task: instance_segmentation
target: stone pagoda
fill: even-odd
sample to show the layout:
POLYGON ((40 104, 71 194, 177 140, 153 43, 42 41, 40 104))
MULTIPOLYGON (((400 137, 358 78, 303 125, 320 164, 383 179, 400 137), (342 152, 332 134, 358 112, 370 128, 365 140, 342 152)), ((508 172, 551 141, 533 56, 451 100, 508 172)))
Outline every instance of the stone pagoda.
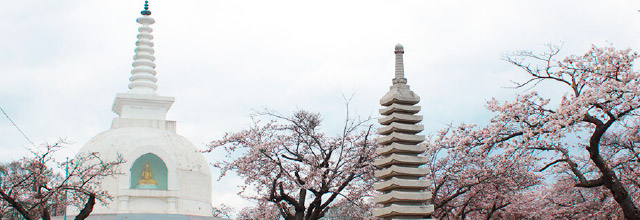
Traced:
POLYGON ((395 219, 427 219, 431 217, 434 207, 428 203, 432 195, 427 189, 431 182, 425 178, 429 170, 421 166, 427 163, 427 157, 420 155, 425 152, 426 146, 422 143, 425 139, 425 135, 417 135, 425 127, 420 123, 423 119, 421 115, 417 115, 421 108, 417 105, 421 99, 414 93, 407 84, 407 80, 404 76, 403 56, 404 52, 403 46, 399 44, 395 47, 395 76, 389 91, 379 100, 383 108, 379 110, 382 117, 378 120, 382 127, 378 129, 380 148, 376 149, 376 153, 381 157, 374 162, 376 167, 375 176, 378 180, 373 187, 382 194, 374 197, 374 201, 383 207, 373 209, 373 215, 386 220, 395 219))

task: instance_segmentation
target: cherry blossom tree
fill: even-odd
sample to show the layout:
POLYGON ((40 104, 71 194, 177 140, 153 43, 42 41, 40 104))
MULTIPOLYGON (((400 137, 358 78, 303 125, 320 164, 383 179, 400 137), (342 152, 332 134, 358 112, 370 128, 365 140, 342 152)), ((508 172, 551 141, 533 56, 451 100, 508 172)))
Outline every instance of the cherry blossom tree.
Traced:
POLYGON ((213 141, 209 145, 208 152, 221 147, 228 153, 229 160, 217 162, 213 165, 221 169, 221 177, 232 170, 245 180, 242 195, 255 200, 260 204, 254 211, 266 211, 261 215, 268 216, 274 208, 283 219, 314 220, 323 217, 334 203, 345 201, 357 204, 372 193, 374 151, 376 144, 372 136, 372 127, 364 125, 364 121, 351 120, 348 116, 340 135, 329 136, 320 131, 321 123, 320 115, 304 111, 297 111, 291 116, 284 116, 270 111, 260 114, 264 117, 270 117, 275 120, 265 123, 258 121, 249 129, 234 133, 228 133, 220 140, 213 141), (232 154, 237 157, 231 159, 232 154))
POLYGON ((368 200, 348 201, 350 200, 341 200, 328 209, 325 215, 322 219, 325 220, 342 220, 365 219, 375 219, 372 215, 371 210, 375 204, 372 201, 368 200))
MULTIPOLYGON (((560 97, 554 98, 554 102, 534 91, 516 96, 515 101, 501 103, 495 99, 488 102, 487 108, 496 113, 487 126, 461 125, 442 133, 433 139, 431 144, 437 149, 450 149, 465 156, 468 151, 474 157, 481 154, 479 165, 472 165, 483 169, 495 167, 497 173, 504 172, 511 176, 515 172, 533 176, 530 169, 534 167, 537 174, 545 176, 548 183, 533 191, 519 190, 513 192, 522 194, 521 198, 529 199, 528 203, 511 202, 511 204, 538 204, 537 210, 547 210, 543 218, 561 218, 569 216, 583 216, 581 218, 613 218, 640 219, 638 207, 639 195, 639 141, 638 136, 640 99, 639 74, 632 67, 639 55, 629 49, 620 50, 610 47, 601 48, 594 46, 582 56, 571 55, 561 60, 555 59, 561 48, 549 45, 549 51, 540 54, 524 51, 507 56, 505 60, 524 70, 530 78, 522 83, 517 83, 516 87, 533 87, 540 83, 548 83, 567 92, 560 97), (610 211, 601 211, 607 207, 615 208, 610 211), (498 165, 483 167, 483 163, 498 165)), ((466 181, 461 181, 453 190, 465 191, 466 181)), ((436 174, 436 188, 439 181, 449 173, 436 174)), ((512 206, 522 211, 528 208, 512 206)))
POLYGON ((431 172, 429 178, 433 180, 432 189, 432 203, 435 209, 433 216, 439 219, 491 219, 495 218, 510 219, 520 219, 524 212, 517 210, 519 204, 528 198, 522 195, 540 183, 541 178, 533 172, 534 158, 530 153, 520 150, 508 153, 502 151, 496 152, 473 143, 478 141, 480 137, 468 136, 460 139, 460 136, 475 128, 475 126, 462 124, 458 127, 451 127, 440 132, 434 140, 427 140, 428 146, 426 154, 431 158, 430 162, 427 166, 431 172))
POLYGON ((278 207, 273 203, 269 202, 265 200, 258 200, 256 206, 250 207, 246 207, 239 212, 237 218, 239 220, 278 220, 283 219, 279 212, 278 207))
POLYGON ((611 195, 609 191, 600 187, 589 188, 579 187, 575 187, 575 181, 568 175, 563 175, 555 182, 548 186, 540 187, 539 190, 523 196, 531 198, 527 204, 519 204, 528 211, 526 217, 528 219, 582 219, 586 220, 595 219, 623 219, 620 208, 611 195))
POLYGON ((213 217, 228 218, 232 218, 232 217, 235 212, 235 210, 231 207, 228 206, 224 204, 219 205, 221 206, 216 206, 212 207, 212 215, 213 217))
POLYGON ((52 214, 61 215, 67 205, 75 205, 82 209, 75 219, 84 219, 88 217, 97 201, 106 203, 110 198, 109 194, 99 187, 99 182, 105 177, 118 174, 118 165, 124 162, 122 158, 112 161, 102 161, 97 153, 79 155, 75 158, 61 162, 54 160, 53 154, 63 147, 63 141, 52 144, 46 144, 41 147, 31 151, 32 155, 24 157, 20 160, 0 165, 0 200, 3 207, 1 216, 19 215, 27 220, 38 219, 50 220, 52 214), (68 175, 64 174, 66 168, 68 175))

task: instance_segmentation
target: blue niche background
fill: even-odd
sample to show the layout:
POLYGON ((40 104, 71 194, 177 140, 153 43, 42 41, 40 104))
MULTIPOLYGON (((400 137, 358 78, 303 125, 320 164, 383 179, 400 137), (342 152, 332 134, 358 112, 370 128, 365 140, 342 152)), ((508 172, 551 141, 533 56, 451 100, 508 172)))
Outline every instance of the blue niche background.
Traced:
POLYGON ((131 184, 130 188, 134 189, 137 188, 146 189, 150 189, 147 187, 139 187, 138 182, 141 178, 141 173, 144 169, 146 163, 148 162, 153 175, 153 179, 157 180, 157 189, 166 190, 167 188, 167 168, 163 160, 154 154, 148 153, 139 157, 133 164, 130 170, 131 174, 131 184))

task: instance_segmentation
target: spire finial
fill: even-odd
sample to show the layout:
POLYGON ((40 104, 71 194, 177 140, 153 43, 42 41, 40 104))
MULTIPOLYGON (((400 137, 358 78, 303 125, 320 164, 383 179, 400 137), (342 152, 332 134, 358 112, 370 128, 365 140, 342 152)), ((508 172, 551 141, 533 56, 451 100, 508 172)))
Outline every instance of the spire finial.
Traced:
POLYGON ((399 83, 402 84, 406 84, 407 80, 404 76, 404 72, 403 59, 404 49, 402 45, 398 43, 395 47, 395 51, 394 52, 396 56, 395 57, 395 77, 392 81, 394 85, 399 83))
POLYGON ((151 33, 154 30, 149 26, 155 23, 155 20, 150 16, 151 12, 147 10, 148 8, 148 3, 145 3, 145 10, 141 12, 142 16, 135 20, 141 25, 138 29, 139 33, 137 36, 138 40, 136 43, 135 54, 134 58, 132 74, 129 85, 130 93, 145 94, 154 94, 157 89, 156 80, 155 62, 153 37, 151 33))
POLYGON ((149 9, 148 5, 148 1, 146 0, 145 0, 144 9, 145 10, 141 11, 141 14, 147 16, 151 15, 151 11, 147 10, 149 9))

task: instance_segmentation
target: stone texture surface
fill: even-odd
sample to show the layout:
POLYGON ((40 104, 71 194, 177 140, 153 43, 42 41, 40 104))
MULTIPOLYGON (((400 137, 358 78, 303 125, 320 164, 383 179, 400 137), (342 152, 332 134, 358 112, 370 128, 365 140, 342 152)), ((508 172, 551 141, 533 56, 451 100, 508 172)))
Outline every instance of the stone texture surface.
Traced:
POLYGON ((383 193, 374 197, 374 201, 383 207, 373 209, 373 215, 386 220, 397 219, 429 219, 435 207, 427 203, 433 195, 426 190, 431 182, 426 179, 428 169, 421 167, 429 161, 422 155, 427 148, 422 143, 425 139, 424 135, 417 135, 423 130, 424 126, 419 124, 423 119, 421 115, 417 115, 421 108, 416 105, 420 100, 419 96, 413 92, 407 84, 407 80, 404 76, 403 58, 404 48, 399 44, 395 48, 396 60, 396 66, 395 77, 392 81, 393 85, 380 101, 383 108, 379 110, 382 117, 378 121, 383 127, 378 129, 379 138, 378 143, 382 146, 375 150, 381 157, 374 162, 378 169, 373 174, 380 180, 374 185, 374 189, 383 193))

